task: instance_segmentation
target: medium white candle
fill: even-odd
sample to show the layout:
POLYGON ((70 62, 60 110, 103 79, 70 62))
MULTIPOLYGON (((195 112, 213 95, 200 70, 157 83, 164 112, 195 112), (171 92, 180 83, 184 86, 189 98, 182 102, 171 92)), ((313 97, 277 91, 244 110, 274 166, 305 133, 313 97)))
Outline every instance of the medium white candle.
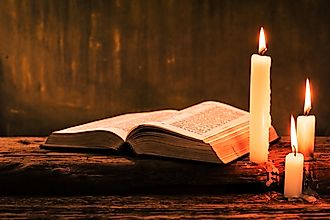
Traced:
POLYGON ((284 192, 284 196, 288 198, 296 197, 300 197, 302 193, 303 173, 304 157, 301 153, 297 153, 298 147, 297 139, 296 135, 295 122, 293 116, 291 116, 291 142, 293 153, 290 153, 286 156, 285 161, 285 171, 284 192))
POLYGON ((250 151, 250 161, 257 163, 262 163, 268 161, 269 133, 269 128, 271 123, 270 112, 270 76, 271 58, 268 56, 263 56, 263 55, 267 49, 263 27, 260 31, 259 42, 259 54, 262 55, 254 54, 251 57, 251 69, 250 92, 250 151))
POLYGON ((304 116, 299 116, 297 120, 297 135, 299 148, 299 152, 303 154, 305 158, 305 160, 311 160, 313 159, 314 151, 315 129, 315 120, 316 120, 314 115, 308 115, 311 108, 311 96, 309 80, 307 78, 306 80, 305 102, 304 107, 304 116))

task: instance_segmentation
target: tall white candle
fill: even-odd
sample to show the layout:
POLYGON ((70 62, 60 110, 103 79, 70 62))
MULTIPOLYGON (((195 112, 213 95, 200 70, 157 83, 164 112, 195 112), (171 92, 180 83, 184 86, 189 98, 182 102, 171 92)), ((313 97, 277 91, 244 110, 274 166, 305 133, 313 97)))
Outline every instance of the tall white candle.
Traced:
POLYGON ((302 192, 303 174, 304 157, 301 153, 297 153, 298 147, 297 139, 296 135, 295 122, 293 116, 291 116, 291 142, 293 153, 290 153, 286 156, 285 161, 285 171, 284 192, 284 196, 288 198, 296 197, 300 196, 302 192))
POLYGON ((315 116, 313 115, 308 115, 311 108, 311 96, 309 80, 307 78, 306 81, 305 101, 304 108, 304 116, 299 116, 297 120, 297 135, 299 147, 299 152, 303 154, 305 158, 305 160, 311 160, 313 159, 314 151, 315 129, 315 116))
POLYGON ((271 123, 270 112, 270 77, 271 57, 263 55, 267 49, 266 44, 264 32, 262 27, 260 31, 259 42, 259 55, 254 53, 251 57, 251 69, 250 92, 250 157, 250 161, 257 163, 262 163, 268 161, 269 133, 269 128, 271 123))

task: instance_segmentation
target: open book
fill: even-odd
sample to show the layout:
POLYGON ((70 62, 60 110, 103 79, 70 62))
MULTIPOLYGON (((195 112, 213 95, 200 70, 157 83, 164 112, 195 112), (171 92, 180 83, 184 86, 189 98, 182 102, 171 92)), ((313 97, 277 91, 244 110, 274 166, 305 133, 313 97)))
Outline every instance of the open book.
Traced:
MULTIPOLYGON (((229 105, 213 101, 207 101, 181 110, 164 110, 149 112, 126 114, 77 126, 54 132, 50 135, 45 143, 40 147, 45 149, 64 148, 97 148, 106 149, 110 148, 119 151, 124 143, 128 143, 136 154, 141 155, 150 155, 215 163, 228 163, 248 153, 249 151, 249 113, 229 105)), ((270 129, 270 142, 278 139, 278 135, 272 126, 270 129)))

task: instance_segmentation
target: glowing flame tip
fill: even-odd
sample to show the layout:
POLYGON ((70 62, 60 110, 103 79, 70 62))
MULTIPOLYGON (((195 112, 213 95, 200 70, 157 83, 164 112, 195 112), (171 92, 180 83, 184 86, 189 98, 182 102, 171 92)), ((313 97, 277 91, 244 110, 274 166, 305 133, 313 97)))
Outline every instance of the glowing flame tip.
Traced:
POLYGON ((259 54, 264 54, 267 50, 266 44, 265 35, 263 27, 261 27, 259 37, 259 46, 258 50, 259 54))
POLYGON ((311 93, 309 80, 307 77, 306 82, 305 98, 304 109, 304 114, 307 115, 308 115, 310 110, 311 110, 311 93))
POLYGON ((298 146, 297 139, 296 130, 295 121, 293 115, 291 115, 291 141, 292 150, 293 152, 297 152, 298 150, 298 146))

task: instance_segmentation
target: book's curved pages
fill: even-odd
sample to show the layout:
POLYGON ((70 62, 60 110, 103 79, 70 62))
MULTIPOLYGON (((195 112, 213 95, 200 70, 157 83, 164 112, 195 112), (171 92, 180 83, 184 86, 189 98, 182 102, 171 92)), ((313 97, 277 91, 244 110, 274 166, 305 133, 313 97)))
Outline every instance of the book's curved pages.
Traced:
MULTIPOLYGON (((137 155, 150 155, 180 159, 217 163, 228 163, 248 153, 249 151, 249 113, 235 107, 215 101, 206 101, 179 111, 177 110, 162 110, 150 112, 136 113, 130 113, 77 126, 57 131, 52 133, 41 147, 45 149, 66 148, 109 149, 120 151, 121 147, 124 143, 128 143, 137 155)), ((269 134, 269 141, 272 142, 279 138, 274 128, 271 126, 269 134)))

